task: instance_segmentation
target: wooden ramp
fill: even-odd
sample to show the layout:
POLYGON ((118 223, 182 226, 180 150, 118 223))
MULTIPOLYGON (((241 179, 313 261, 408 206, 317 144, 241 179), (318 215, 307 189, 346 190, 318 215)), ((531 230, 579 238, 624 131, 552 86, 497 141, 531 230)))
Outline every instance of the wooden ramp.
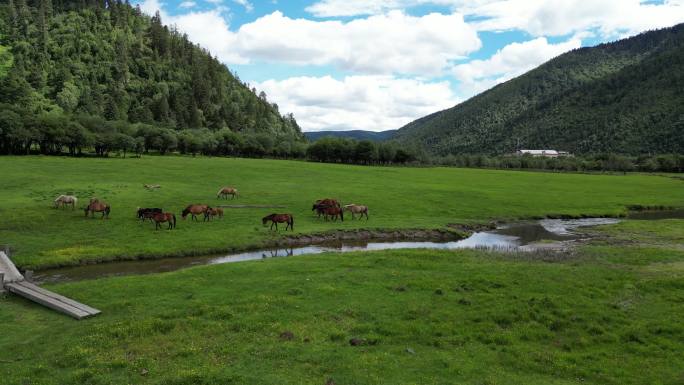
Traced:
POLYGON ((19 295, 49 308, 68 315, 79 320, 81 319, 100 314, 99 310, 83 304, 42 288, 32 283, 25 280, 4 252, 0 252, 0 287, 12 293, 19 295))

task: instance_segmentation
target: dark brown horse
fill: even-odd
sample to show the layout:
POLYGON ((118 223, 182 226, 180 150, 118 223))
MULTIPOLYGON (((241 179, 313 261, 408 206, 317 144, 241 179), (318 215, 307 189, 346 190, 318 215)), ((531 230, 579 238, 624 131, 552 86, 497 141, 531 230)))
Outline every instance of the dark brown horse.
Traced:
POLYGON ((327 199, 318 200, 314 203, 312 207, 312 211, 316 211, 318 218, 323 214, 325 209, 331 207, 341 207, 339 202, 337 200, 333 199, 325 198, 327 199))
POLYGON ((343 221, 344 221, 343 209, 339 207, 327 207, 322 210, 324 217, 326 221, 330 218, 332 218, 332 220, 336 221, 338 217, 343 221))
POLYGON ((262 218, 262 223, 264 226, 267 225, 268 221, 272 222, 270 229, 272 231, 274 224, 277 232, 278 228, 278 223, 287 223, 285 231, 289 228, 293 231, 294 225, 294 220, 292 214, 272 214, 262 218))
POLYGON ((175 214, 167 212, 167 213, 152 213, 152 219, 155 223, 155 229, 157 230, 161 228, 161 223, 167 222, 168 224, 167 230, 170 230, 176 227, 176 218, 175 214))
POLYGON ((204 221, 210 220, 217 215, 219 219, 222 219, 224 215, 224 212, 222 208, 213 208, 209 207, 205 213, 205 216, 204 221))
POLYGON ((192 219, 196 221, 197 221, 197 215, 203 214, 207 212, 208 207, 207 205, 194 204, 187 206, 182 212, 182 219, 186 219, 187 215, 190 214, 192 219))
POLYGON ((84 209, 86 218, 90 212, 92 218, 95 212, 102 212, 102 219, 108 218, 111 210, 110 206, 104 202, 99 201, 97 198, 91 198, 88 206, 84 209))
POLYGON ((162 213, 164 211, 160 208, 138 208, 137 213, 137 217, 143 221, 147 219, 153 220, 153 215, 158 213, 162 213))

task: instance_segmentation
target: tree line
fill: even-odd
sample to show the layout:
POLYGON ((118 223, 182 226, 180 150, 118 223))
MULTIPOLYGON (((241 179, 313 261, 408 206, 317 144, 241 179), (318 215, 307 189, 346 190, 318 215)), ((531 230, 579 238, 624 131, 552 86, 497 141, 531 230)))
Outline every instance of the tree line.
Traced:
POLYGON ((613 154, 603 154, 552 158, 509 155, 495 156, 463 154, 440 157, 433 156, 417 147, 407 147, 403 144, 391 141, 379 142, 346 138, 326 137, 311 143, 296 140, 289 136, 275 136, 263 133, 242 134, 226 129, 212 131, 206 128, 178 130, 163 126, 123 121, 108 121, 96 116, 85 115, 67 116, 55 113, 44 113, 37 116, 23 116, 13 110, 14 106, 0 103, 0 154, 26 155, 31 154, 85 156, 97 156, 101 157, 152 154, 181 154, 214 156, 265 157, 283 159, 298 159, 316 162, 368 165, 388 165, 439 166, 475 168, 546 170, 564 172, 590 172, 597 171, 620 172, 664 172, 679 173, 684 172, 684 155, 676 154, 629 156, 613 154))
POLYGON ((555 158, 536 157, 529 155, 518 156, 514 155, 491 156, 483 155, 450 155, 443 157, 423 158, 428 164, 455 167, 480 168, 546 170, 564 172, 591 172, 595 171, 618 172, 657 172, 680 173, 684 172, 684 154, 669 154, 628 156, 616 154, 595 154, 597 155, 567 156, 555 158))
POLYGON ((170 153, 256 157, 269 156, 287 158, 303 158, 306 153, 306 143, 289 135, 275 135, 262 132, 246 133, 237 133, 227 128, 212 130, 207 128, 179 130, 168 126, 143 123, 133 123, 122 120, 106 120, 102 117, 84 114, 76 115, 65 115, 56 111, 42 113, 37 115, 24 114, 16 106, 0 103, 0 154, 12 155, 41 154, 47 155, 96 156, 105 157, 116 154, 125 156, 129 153, 141 154, 154 152, 163 155, 170 153))

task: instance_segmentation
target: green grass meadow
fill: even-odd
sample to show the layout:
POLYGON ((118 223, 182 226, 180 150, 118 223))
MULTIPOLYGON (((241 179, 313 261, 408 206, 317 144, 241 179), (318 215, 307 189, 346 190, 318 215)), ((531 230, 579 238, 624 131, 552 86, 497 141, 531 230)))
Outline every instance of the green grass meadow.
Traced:
POLYGON ((624 212, 627 205, 651 205, 684 206, 684 186, 680 180, 649 175, 595 175, 442 168, 397 168, 320 164, 307 162, 243 159, 144 156, 139 159, 81 159, 50 157, 0 157, 1 188, 0 193, 0 243, 9 244, 14 251, 13 258, 20 267, 37 269, 50 266, 116 259, 201 254, 258 247, 282 234, 271 232, 261 225, 260 218, 272 212, 288 212, 295 214, 295 234, 329 231, 339 229, 443 228, 450 223, 476 223, 499 219, 512 219, 551 215, 617 215, 624 212), (180 220, 175 231, 155 231, 153 224, 135 220, 136 207, 160 207, 178 214, 189 203, 221 204, 214 194, 225 184, 240 189, 241 198, 228 204, 264 204, 285 205, 286 209, 227 209, 225 220, 208 223, 194 223, 180 220), (315 219, 310 210, 313 201, 325 197, 339 198, 343 203, 367 204, 370 208, 370 220, 329 223, 315 219), (72 193, 80 198, 79 206, 83 206, 89 197, 98 196, 112 205, 110 220, 85 219, 81 210, 55 210, 51 208, 53 199, 61 193, 72 193), (160 190, 147 191, 142 184, 160 184, 160 190))
MULTIPOLYGON (((583 230, 594 235, 593 240, 566 253, 490 253, 482 251, 402 250, 313 255, 190 268, 168 273, 45 285, 49 289, 102 310, 99 316, 79 322, 13 295, 0 295, 0 381, 3 385, 122 384, 257 384, 261 385, 442 384, 504 385, 517 384, 675 385, 684 383, 684 220, 626 221, 619 224, 583 230)), ((256 247, 281 235, 262 227, 259 219, 272 209, 227 210, 225 220, 202 224, 179 220, 177 231, 155 231, 153 225, 135 220, 137 206, 160 206, 177 213, 188 203, 215 203, 218 188, 230 184, 242 191, 238 204, 279 204, 295 215, 295 234, 347 229, 443 228, 450 223, 473 223, 550 215, 620 215, 628 205, 684 207, 684 186, 681 180, 649 175, 582 175, 437 168, 381 168, 266 160, 158 157, 135 159, 78 159, 47 157, 0 157, 0 243, 11 244, 17 264, 33 268, 109 259, 207 253, 212 251, 256 247), (311 202, 325 196, 370 205, 370 221, 326 223, 311 216, 311 202), (84 219, 82 211, 50 209, 55 195, 74 192, 84 201, 92 195, 107 200, 113 207, 110 220, 84 219), (142 184, 161 184, 160 190, 146 191, 142 184)))
POLYGON ((16 297, 0 298, 0 366, 4 384, 303 384, 322 385, 331 379, 336 384, 597 384, 606 385, 647 384, 676 385, 684 381, 684 324, 684 251, 681 247, 684 220, 658 221, 664 235, 640 235, 645 222, 632 221, 599 230, 603 234, 620 234, 613 245, 602 239, 564 259, 548 262, 531 255, 492 254, 475 251, 410 250, 306 256, 192 268, 171 273, 113 278, 47 286, 49 288, 104 310, 100 317, 78 322, 16 297), (350 339, 357 339, 361 345, 351 346, 350 339))

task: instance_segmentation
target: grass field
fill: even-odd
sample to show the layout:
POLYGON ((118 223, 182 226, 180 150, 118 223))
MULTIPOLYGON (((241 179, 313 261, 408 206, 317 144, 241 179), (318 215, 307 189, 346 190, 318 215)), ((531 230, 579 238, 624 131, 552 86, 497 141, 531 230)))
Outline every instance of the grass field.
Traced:
POLYGON ((359 384, 636 384, 676 385, 684 382, 684 326, 680 320, 684 310, 684 220, 665 220, 656 222, 630 221, 598 230, 605 236, 562 261, 542 262, 529 255, 490 254, 473 251, 446 252, 429 250, 317 255, 202 267, 152 276, 124 277, 49 286, 54 290, 104 310, 100 317, 78 322, 13 296, 0 299, 0 370, 3 384, 325 384, 330 379, 336 385, 359 384), (362 344, 352 347, 351 338, 362 344))
POLYGON ((1 188, 0 193, 0 241, 13 247, 15 262, 26 269, 113 259, 207 253, 257 247, 279 235, 261 226, 260 218, 274 211, 289 212, 295 215, 295 233, 321 232, 336 229, 442 228, 449 223, 467 223, 550 215, 616 215, 624 212, 626 205, 651 205, 684 206, 684 186, 680 180, 646 175, 593 175, 463 169, 367 167, 284 161, 216 158, 150 157, 138 159, 82 159, 47 157, 0 157, 1 188), (134 217, 136 207, 160 207, 178 214, 189 203, 219 204, 215 194, 223 185, 233 185, 241 191, 241 198, 233 203, 286 205, 287 209, 228 209, 224 220, 210 223, 195 223, 180 220, 176 231, 155 231, 152 224, 138 222, 134 217), (313 201, 325 197, 339 198, 343 203, 367 204, 370 208, 370 221, 326 223, 313 217, 310 210, 313 201), (74 193, 84 201, 94 195, 112 204, 111 220, 85 219, 82 211, 56 210, 50 208, 55 197, 63 193, 74 193), (145 190, 142 184, 161 184, 161 189, 154 191, 145 190))

